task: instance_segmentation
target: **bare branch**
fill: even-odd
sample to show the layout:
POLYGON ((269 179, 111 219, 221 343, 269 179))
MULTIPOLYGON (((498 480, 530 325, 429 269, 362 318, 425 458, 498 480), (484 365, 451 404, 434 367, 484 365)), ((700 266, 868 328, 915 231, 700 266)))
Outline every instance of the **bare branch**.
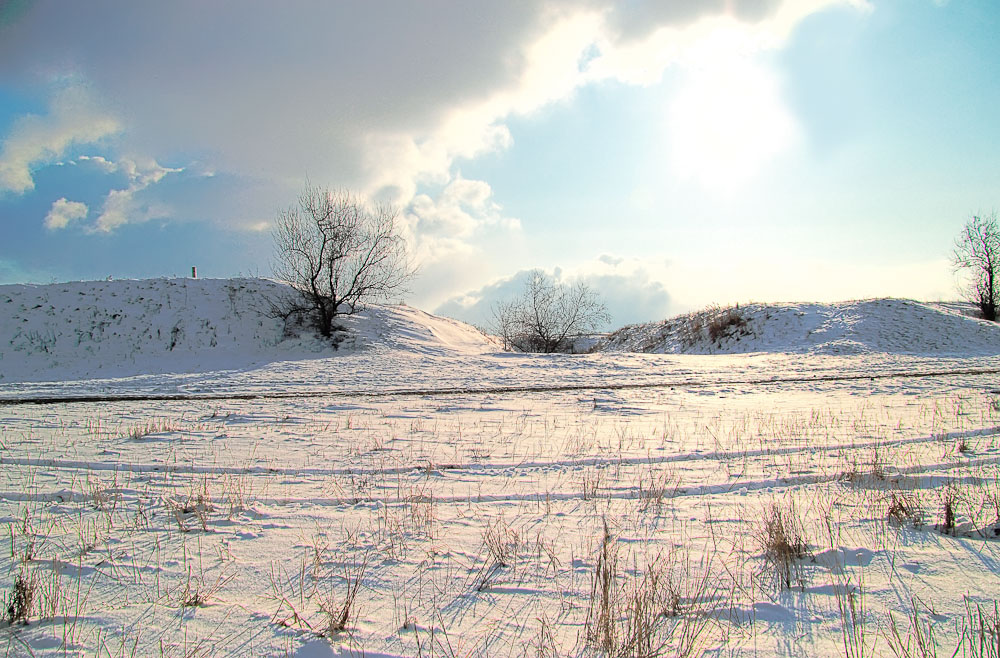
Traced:
POLYGON ((297 290, 302 299, 282 300, 276 304, 278 317, 310 322, 323 337, 331 337, 336 329, 336 317, 361 311, 368 302, 385 300, 402 292, 415 270, 407 255, 405 242, 397 230, 397 210, 387 205, 366 206, 349 192, 315 187, 307 183, 296 205, 278 213, 273 233, 275 248, 274 274, 297 290))
POLYGON ((1000 266, 1000 227, 996 210, 988 214, 974 215, 966 223, 955 242, 955 248, 952 255, 952 263, 955 271, 966 271, 970 274, 966 294, 968 299, 978 305, 984 318, 993 321, 997 320, 997 305, 1000 300, 1000 278, 997 271, 1000 266))
POLYGON ((525 285, 525 291, 521 297, 495 304, 493 310, 496 331, 503 341, 505 348, 528 352, 564 352, 572 350, 574 339, 581 335, 595 330, 609 319, 606 309, 595 292, 581 282, 571 287, 554 281, 540 270, 534 270, 525 285))

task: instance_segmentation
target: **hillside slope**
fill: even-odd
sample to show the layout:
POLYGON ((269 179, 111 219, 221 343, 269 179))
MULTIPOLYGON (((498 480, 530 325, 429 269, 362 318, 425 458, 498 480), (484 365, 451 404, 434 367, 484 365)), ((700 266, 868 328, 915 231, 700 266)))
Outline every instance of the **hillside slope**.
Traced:
POLYGON ((420 352, 481 352, 493 346, 478 330, 455 321, 436 317, 408 307, 377 306, 344 321, 351 335, 336 351, 331 345, 310 337, 286 337, 282 321, 268 317, 269 299, 289 291, 285 285, 265 279, 162 279, 74 282, 44 285, 0 285, 0 382, 126 377, 141 374, 202 372, 245 369, 268 362, 326 357, 379 345, 420 352))
POLYGON ((596 345, 593 351, 612 351, 702 354, 729 354, 759 352, 838 354, 888 353, 930 355, 990 355, 1000 353, 1000 326, 968 316, 961 305, 928 304, 898 299, 874 299, 830 304, 752 304, 726 309, 712 308, 658 322, 627 326, 611 334, 596 345))

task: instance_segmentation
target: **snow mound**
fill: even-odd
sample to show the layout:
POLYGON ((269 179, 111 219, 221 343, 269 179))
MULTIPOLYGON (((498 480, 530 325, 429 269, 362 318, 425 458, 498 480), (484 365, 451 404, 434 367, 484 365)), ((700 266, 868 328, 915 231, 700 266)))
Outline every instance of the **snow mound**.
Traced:
POLYGON ((469 324, 454 319, 436 316, 408 306, 397 306, 382 308, 382 323, 384 324, 386 344, 394 348, 411 353, 440 354, 442 350, 471 354, 499 351, 499 341, 494 337, 488 336, 469 324))
POLYGON ((932 355, 1000 355, 1000 326, 972 317, 967 304, 929 304, 899 299, 875 299, 827 304, 756 304, 727 308, 714 307, 663 321, 627 326, 609 335, 595 346, 594 351, 712 354, 765 352, 832 354, 886 353, 932 355))
POLYGON ((350 335, 338 348, 312 337, 287 337, 283 321, 269 316, 270 301, 290 292, 286 285, 265 279, 240 278, 234 279, 158 279, 74 282, 44 285, 0 285, 0 382, 40 381, 124 377, 147 374, 204 372, 246 369, 272 362, 324 358, 373 346, 434 353, 481 352, 494 349, 489 340, 474 328, 450 319, 440 318, 403 306, 376 306, 344 321, 350 335))

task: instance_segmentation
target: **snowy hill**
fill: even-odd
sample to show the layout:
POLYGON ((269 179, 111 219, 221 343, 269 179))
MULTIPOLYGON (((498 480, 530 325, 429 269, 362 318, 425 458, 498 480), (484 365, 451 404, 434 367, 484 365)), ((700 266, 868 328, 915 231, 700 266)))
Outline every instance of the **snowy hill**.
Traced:
MULTIPOLYGON (((268 316, 269 300, 289 291, 283 284, 263 279, 153 279, 0 286, 0 384, 118 378, 145 375, 247 371, 271 363, 288 362, 281 377, 295 377, 296 361, 309 359, 323 372, 330 368, 318 360, 365 352, 393 354, 389 362, 398 363, 398 358, 430 359, 438 366, 455 357, 473 357, 502 351, 496 343, 469 325, 404 306, 376 306, 344 321, 351 335, 336 351, 330 344, 308 336, 286 337, 282 322, 268 316)), ((970 317, 968 305, 924 304, 907 300, 883 299, 829 304, 751 304, 734 309, 709 309, 664 321, 624 327, 598 342, 594 352, 646 352, 676 354, 729 354, 763 352, 828 355, 879 353, 937 356, 984 356, 1000 354, 1000 326, 970 317)), ((564 367, 559 378, 570 376, 564 367)))
MULTIPOLYGON (((269 300, 288 290, 283 284, 263 279, 155 279, 147 280, 92 281, 42 285, 0 285, 0 382, 37 381, 121 377, 143 374, 199 372, 242 369, 269 362, 335 356, 338 352, 327 343, 308 337, 289 338, 283 335, 283 322, 268 316, 269 300)), ((376 307, 345 321, 352 334, 339 351, 353 351, 377 344, 413 351, 480 352, 493 345, 473 327, 404 307, 376 307)))
POLYGON ((886 353, 936 355, 990 355, 1000 353, 1000 326, 971 317, 969 306, 959 304, 929 304, 897 299, 876 299, 828 304, 750 304, 736 308, 711 308, 659 322, 627 326, 611 334, 596 345, 593 351, 613 351, 702 354, 726 354, 760 352, 839 354, 886 353))

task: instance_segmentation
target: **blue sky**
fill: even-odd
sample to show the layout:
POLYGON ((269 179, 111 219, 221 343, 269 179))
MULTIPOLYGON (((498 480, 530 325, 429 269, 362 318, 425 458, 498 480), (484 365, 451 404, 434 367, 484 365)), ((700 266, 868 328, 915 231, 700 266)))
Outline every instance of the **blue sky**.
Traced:
POLYGON ((394 202, 421 271, 406 300, 423 308, 485 324, 492 301, 515 290, 528 269, 540 267, 569 281, 583 278, 606 297, 615 324, 656 319, 712 303, 845 299, 876 296, 952 299, 959 293, 948 260, 954 237, 971 213, 999 206, 1000 8, 995 2, 781 0, 461 3, 440 1, 423 3, 94 3, 16 2, 0 8, 0 282, 185 275, 196 264, 202 276, 269 275, 271 251, 269 225, 278 210, 292 203, 306 180, 394 202))

